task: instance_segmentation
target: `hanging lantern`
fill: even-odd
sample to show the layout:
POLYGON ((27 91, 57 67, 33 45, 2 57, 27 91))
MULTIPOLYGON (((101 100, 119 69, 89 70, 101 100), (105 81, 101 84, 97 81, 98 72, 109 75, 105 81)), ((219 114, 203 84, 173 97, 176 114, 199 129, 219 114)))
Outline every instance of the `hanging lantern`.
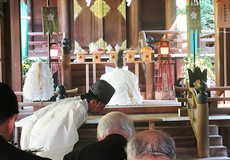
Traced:
POLYGON ((53 40, 50 44, 50 54, 51 58, 56 59, 60 58, 59 57, 60 52, 59 54, 60 49, 59 44, 54 41, 53 40))
POLYGON ((170 44, 171 42, 165 39, 163 39, 163 40, 159 42, 159 46, 158 50, 159 56, 169 56, 170 48, 170 44))

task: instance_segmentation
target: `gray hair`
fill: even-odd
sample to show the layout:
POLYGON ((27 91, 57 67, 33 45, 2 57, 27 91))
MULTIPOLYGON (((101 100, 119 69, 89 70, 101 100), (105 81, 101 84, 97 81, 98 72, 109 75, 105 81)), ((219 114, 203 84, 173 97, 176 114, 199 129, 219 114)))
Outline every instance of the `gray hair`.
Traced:
POLYGON ((129 140, 127 145, 126 149, 128 160, 142 159, 140 158, 145 156, 149 157, 153 157, 157 158, 162 157, 162 159, 167 157, 171 160, 175 160, 176 158, 175 147, 175 143, 173 139, 169 136, 161 131, 153 130, 146 130, 148 131, 144 131, 137 134, 129 140))
POLYGON ((111 112, 102 117, 98 125, 97 130, 97 135, 98 139, 100 136, 101 138, 106 136, 114 131, 118 131, 122 133, 128 137, 132 137, 135 132, 133 121, 125 114, 121 112, 117 112, 111 112))

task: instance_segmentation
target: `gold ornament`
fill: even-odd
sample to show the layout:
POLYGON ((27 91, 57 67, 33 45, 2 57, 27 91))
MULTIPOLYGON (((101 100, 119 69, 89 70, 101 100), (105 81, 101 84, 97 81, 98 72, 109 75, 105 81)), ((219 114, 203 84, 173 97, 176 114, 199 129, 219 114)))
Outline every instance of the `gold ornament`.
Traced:
POLYGON ((106 16, 106 15, 109 11, 111 9, 106 3, 104 0, 96 0, 92 6, 91 5, 90 9, 94 14, 94 15, 100 19, 101 19, 106 16))
POLYGON ((101 37, 96 43, 98 47, 103 49, 107 47, 107 44, 101 37))
POLYGON ((82 10, 82 8, 79 4, 77 0, 74 0, 74 20, 76 20, 76 19, 79 15, 82 10))
POLYGON ((125 20, 126 20, 126 2, 127 1, 123 0, 121 4, 119 5, 117 9, 119 10, 125 20))
POLYGON ((126 40, 124 41, 123 42, 120 49, 124 50, 127 49, 127 41, 126 40))

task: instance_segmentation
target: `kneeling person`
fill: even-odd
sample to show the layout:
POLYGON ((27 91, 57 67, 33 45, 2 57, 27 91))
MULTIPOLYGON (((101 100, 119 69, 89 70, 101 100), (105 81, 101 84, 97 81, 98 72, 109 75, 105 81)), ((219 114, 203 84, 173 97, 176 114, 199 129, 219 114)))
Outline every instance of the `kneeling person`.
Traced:
POLYGON ((106 81, 112 85, 115 89, 115 93, 109 102, 108 105, 139 105, 143 103, 143 99, 139 90, 138 82, 138 78, 135 74, 128 70, 125 70, 121 67, 123 67, 123 54, 121 50, 118 55, 118 57, 116 61, 116 67, 113 71, 102 75, 101 78, 101 79, 106 81))
POLYGON ((54 160, 62 160, 65 154, 71 151, 74 145, 79 139, 77 130, 84 122, 88 112, 98 112, 103 109, 113 95, 115 91, 113 87, 105 81, 101 80, 93 84, 90 88, 89 92, 77 97, 60 100, 54 103, 39 110, 33 114, 25 125, 22 129, 21 144, 22 148, 43 148, 43 152, 37 153, 41 156, 48 157, 54 160))

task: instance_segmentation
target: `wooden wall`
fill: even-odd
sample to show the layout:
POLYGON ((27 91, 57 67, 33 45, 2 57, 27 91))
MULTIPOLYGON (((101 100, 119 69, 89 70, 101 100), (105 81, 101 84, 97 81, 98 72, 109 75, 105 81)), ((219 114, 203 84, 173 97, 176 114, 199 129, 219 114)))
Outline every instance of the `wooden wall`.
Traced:
MULTIPOLYGON (((29 27, 28 31, 31 32, 42 32, 42 15, 41 8, 43 7, 47 7, 47 1, 45 0, 40 1, 36 0, 27 0, 27 2, 29 14, 31 16, 31 20, 29 20, 29 27)), ((50 7, 57 7, 57 0, 50 0, 50 7)), ((43 40, 47 40, 47 37, 44 37, 38 36, 33 38, 35 39, 33 40, 39 41, 43 40)))
MULTIPOLYGON (((165 30, 166 23, 165 22, 165 2, 164 0, 158 1, 160 0, 144 0, 142 3, 142 23, 141 30, 165 30)), ((160 41, 163 35, 155 35, 157 34, 153 35, 152 36, 156 42, 160 41)))
MULTIPOLYGON (((132 6, 135 2, 131 2, 131 6, 126 8, 127 9, 126 14, 127 12, 126 22, 119 13, 120 12, 116 12, 116 9, 121 2, 121 0, 115 2, 111 0, 105 1, 111 6, 111 10, 106 17, 100 21, 99 19, 94 17, 89 9, 85 4, 85 0, 78 0, 79 5, 82 7, 82 11, 77 19, 75 21, 73 16, 74 12, 74 0, 69 0, 69 25, 70 35, 68 35, 69 39, 70 39, 71 49, 74 49, 74 41, 77 40, 83 48, 88 47, 88 44, 93 41, 97 41, 98 37, 102 36, 104 39, 106 41, 113 46, 117 44, 121 45, 124 40, 127 39, 128 48, 129 47, 137 48, 137 38, 133 39, 132 34, 135 34, 128 30, 136 30, 137 33, 141 30, 152 30, 165 29, 165 2, 157 0, 139 0, 138 6, 135 7, 138 8, 140 16, 139 20, 136 22, 131 21, 132 15, 129 13, 132 6), (102 26, 102 30, 99 29, 100 25, 102 26), (128 43, 133 40, 132 44, 128 43), (135 23, 134 25, 129 23, 135 23), (137 28, 139 24, 140 28, 137 28)), ((42 32, 42 26, 41 7, 46 7, 46 1, 27 0, 28 8, 30 12, 29 14, 33 17, 29 23, 29 31, 36 32, 42 32)), ((58 11, 61 11, 62 2, 55 0, 50 0, 50 7, 58 7, 58 11)), ((59 15, 59 30, 63 32, 64 19, 59 15)), ((46 37, 35 37, 34 40, 46 40, 46 37)), ((161 38, 161 34, 159 37, 153 37, 157 40, 161 38)), ((91 4, 92 5, 94 1, 92 1, 91 4)))

